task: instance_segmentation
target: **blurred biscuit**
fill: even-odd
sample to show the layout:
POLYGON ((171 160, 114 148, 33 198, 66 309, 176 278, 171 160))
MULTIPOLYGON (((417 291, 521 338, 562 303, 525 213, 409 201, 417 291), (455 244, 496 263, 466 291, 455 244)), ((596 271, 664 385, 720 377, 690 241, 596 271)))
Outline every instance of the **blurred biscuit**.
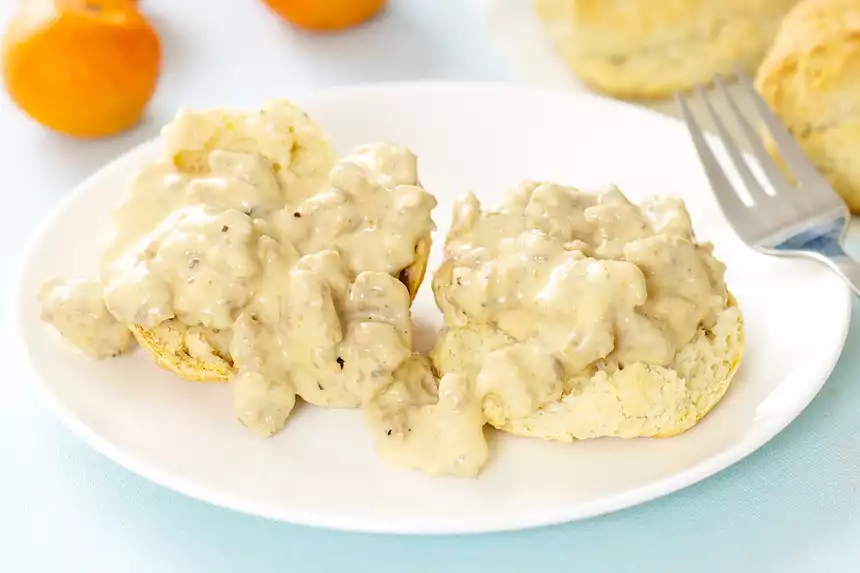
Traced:
POLYGON ((708 82, 714 75, 731 73, 733 66, 738 64, 751 73, 755 71, 776 32, 781 18, 798 0, 533 0, 536 11, 546 32, 567 64, 591 87, 618 97, 651 99, 670 96, 675 90, 689 88, 694 84, 708 82))
POLYGON ((774 43, 758 71, 755 86, 793 134, 806 153, 846 201, 853 212, 860 213, 860 0, 803 0, 785 17, 774 43))

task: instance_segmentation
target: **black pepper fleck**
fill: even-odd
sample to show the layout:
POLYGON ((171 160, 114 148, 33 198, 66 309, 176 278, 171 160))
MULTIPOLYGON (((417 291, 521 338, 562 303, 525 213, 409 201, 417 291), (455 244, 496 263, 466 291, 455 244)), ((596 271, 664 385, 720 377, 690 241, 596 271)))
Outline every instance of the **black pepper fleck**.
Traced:
POLYGON ((336 360, 339 365, 341 370, 344 368, 344 360, 340 357, 338 357, 337 360, 336 360))
POLYGON ((388 432, 386 432, 389 437, 392 433, 392 430, 390 429, 388 430, 386 431, 388 432))
POLYGON ((324 389, 322 385, 319 381, 317 381, 317 385, 319 390, 323 390, 324 389))
POLYGON ((301 218, 302 216, 300 212, 294 212, 293 215, 296 218, 301 218))
POLYGON ((200 261, 199 259, 195 258, 191 260, 189 264, 189 269, 193 269, 199 265, 200 261))
POLYGON ((221 232, 226 232, 230 229, 229 228, 227 225, 223 225, 221 229, 221 232))

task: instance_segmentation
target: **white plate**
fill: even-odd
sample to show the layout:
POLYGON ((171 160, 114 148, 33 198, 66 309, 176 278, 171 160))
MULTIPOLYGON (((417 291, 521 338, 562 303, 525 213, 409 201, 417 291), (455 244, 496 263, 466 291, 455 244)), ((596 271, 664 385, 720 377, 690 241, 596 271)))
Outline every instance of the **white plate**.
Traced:
MULTIPOLYGON (((142 354, 104 362, 92 362, 65 346, 39 322, 34 292, 47 274, 86 275, 95 272, 97 238, 131 168, 158 153, 158 142, 151 142, 114 161, 82 184, 39 231, 26 258, 15 301, 16 335, 34 383, 67 426, 98 450, 134 472, 187 495, 236 510, 286 521, 341 529, 380 532, 447 533, 505 530, 574 520, 641 503, 699 481, 753 452, 787 425, 811 401, 829 375, 844 343, 850 316, 850 293, 833 274, 813 262, 766 258, 747 249, 732 235, 711 197, 683 126, 656 114, 596 97, 496 86, 425 84, 345 88, 326 92, 299 102, 330 132, 341 151, 366 141, 392 139, 407 145, 419 155, 421 180, 439 199, 435 256, 448 223, 451 198, 468 187, 489 201, 522 178, 550 179, 586 187, 613 181, 636 200, 655 193, 677 193, 687 200, 700 238, 715 242, 717 255, 728 264, 727 279, 746 317, 747 347, 740 373, 723 402, 695 429, 674 439, 598 440, 565 445, 493 434, 491 462, 477 481, 431 478, 386 466, 374 454, 372 441, 358 412, 300 408, 284 432, 269 440, 258 439, 234 420, 227 386, 182 383, 157 368, 142 354)), ((421 332, 432 333, 439 320, 426 282, 414 307, 421 332)))

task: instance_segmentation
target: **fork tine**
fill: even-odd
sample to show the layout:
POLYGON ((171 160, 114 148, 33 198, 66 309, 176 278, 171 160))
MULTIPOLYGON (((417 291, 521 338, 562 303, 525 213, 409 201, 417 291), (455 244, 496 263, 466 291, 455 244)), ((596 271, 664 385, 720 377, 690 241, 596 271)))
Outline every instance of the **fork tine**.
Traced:
POLYGON ((720 139, 731 161, 755 203, 760 204, 767 200, 768 196, 758 181, 750 170, 737 145, 714 108, 708 95, 700 85, 695 85, 694 90, 695 95, 702 100, 717 130, 720 139))
POLYGON ((759 135, 741 111, 735 100, 720 77, 716 77, 714 83, 728 104, 734 119, 739 125, 751 148, 752 154, 762 168, 767 178, 777 193, 790 189, 790 183, 768 153, 763 144, 759 135))
POLYGON ((735 230, 739 233, 739 226, 748 226, 750 219, 749 210, 734 191, 727 177, 721 168, 710 147, 706 141, 700 128, 691 112, 684 96, 676 91, 675 100, 682 113, 694 144, 715 196, 726 217, 735 230))
POLYGON ((794 138, 754 87, 752 81, 740 67, 736 65, 735 72, 739 83, 753 103, 760 117, 766 126, 780 154, 790 168, 794 176, 801 185, 824 184, 829 190, 829 184, 811 162, 796 142, 794 138))

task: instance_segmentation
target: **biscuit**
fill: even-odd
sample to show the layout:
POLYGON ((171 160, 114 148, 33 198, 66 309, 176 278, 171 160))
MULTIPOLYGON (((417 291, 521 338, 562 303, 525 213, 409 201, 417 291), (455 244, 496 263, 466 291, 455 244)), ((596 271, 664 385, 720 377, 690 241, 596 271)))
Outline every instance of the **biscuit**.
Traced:
POLYGON ((674 91, 710 81, 715 75, 731 73, 736 63, 753 74, 774 37, 781 19, 797 0, 628 0, 533 0, 536 12, 547 34, 564 60, 581 79, 595 89, 619 97, 637 99, 655 99, 671 96, 674 91))
POLYGON ((807 155, 849 205, 852 212, 860 213, 860 0, 802 0, 785 18, 773 44, 757 73, 755 86, 794 136, 807 155))
MULTIPOLYGON (((273 171, 284 188, 288 188, 295 198, 304 198, 317 192, 328 183, 329 172, 338 158, 323 131, 299 108, 285 100, 272 100, 256 111, 217 109, 200 111, 182 110, 174 120, 163 128, 162 133, 166 155, 179 173, 202 175, 209 171, 209 155, 214 149, 259 154, 272 164, 273 171), (257 126, 264 119, 272 126, 263 137, 259 136, 257 126)), ((150 354, 158 365, 185 380, 207 382, 225 382, 233 373, 234 366, 229 351, 229 341, 223 334, 198 326, 189 326, 176 319, 170 319, 147 329, 137 324, 128 325, 140 346, 150 354)), ((398 278, 407 288, 413 300, 423 280, 431 247, 431 238, 428 234, 416 241, 413 261, 398 273, 398 278)))
MULTIPOLYGON (((207 382, 226 382, 233 373, 233 364, 229 354, 229 340, 220 340, 217 335, 200 327, 189 327, 174 319, 163 322, 148 330, 136 324, 129 325, 131 330, 140 346, 152 356, 157 365, 186 381, 207 382)), ((413 301, 423 280, 431 247, 431 239, 428 234, 415 247, 416 257, 412 264, 400 272, 398 278, 407 288, 413 301)))
MULTIPOLYGON (((669 437, 688 431, 710 412, 724 396, 737 372, 743 353, 743 319, 732 297, 728 305, 719 315, 715 324, 707 328, 702 326, 692 341, 679 351, 671 365, 664 367, 637 362, 613 371, 600 371, 575 381, 561 398, 522 418, 508 417, 504 408, 489 401, 484 403, 484 414, 489 423, 498 429, 517 435, 564 442, 601 437, 633 438, 638 437, 669 437)), ((449 326, 442 333, 432 355, 434 365, 440 373, 456 372, 475 377, 485 355, 508 344, 490 325, 449 326)))
POLYGON ((595 194, 557 184, 526 181, 507 194, 500 206, 485 209, 471 192, 455 204, 451 228, 446 236, 443 262, 433 277, 433 292, 445 322, 430 357, 438 375, 457 374, 465 378, 477 394, 485 421, 498 429, 518 435, 566 442, 599 437, 669 437, 691 429, 721 401, 736 374, 743 355, 744 323, 738 304, 724 282, 725 266, 713 256, 712 244, 697 242, 683 202, 676 198, 653 198, 639 206, 630 203, 616 187, 595 194))

